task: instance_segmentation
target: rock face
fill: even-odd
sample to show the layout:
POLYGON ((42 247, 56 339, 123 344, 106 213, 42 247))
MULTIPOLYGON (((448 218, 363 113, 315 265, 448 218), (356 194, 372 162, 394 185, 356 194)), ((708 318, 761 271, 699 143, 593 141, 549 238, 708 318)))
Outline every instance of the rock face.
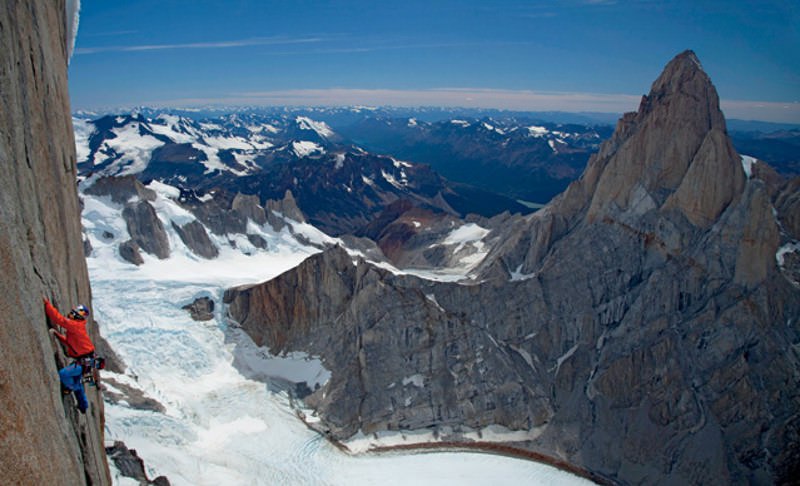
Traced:
POLYGON ((306 398, 306 403, 316 408, 334 438, 346 439, 360 430, 367 434, 383 430, 434 429, 451 440, 462 440, 463 427, 478 428, 494 424, 529 432, 512 446, 555 457, 615 482, 654 484, 782 483, 799 476, 800 390, 796 385, 800 364, 800 285, 791 282, 786 269, 776 264, 776 252, 794 239, 786 210, 795 207, 797 189, 776 193, 761 179, 745 177, 739 157, 730 147, 715 90, 693 53, 688 51, 671 60, 636 113, 623 115, 614 134, 590 160, 582 177, 549 205, 532 216, 506 218, 495 227, 493 246, 472 280, 459 283, 438 283, 390 273, 335 249, 310 258, 298 267, 264 284, 227 291, 230 314, 260 343, 276 351, 302 350, 320 356, 333 375, 326 385, 306 398))
POLYGON ((262 217, 263 209, 257 206, 257 198, 252 198, 238 194, 231 194, 224 191, 215 191, 212 199, 205 201, 192 201, 186 204, 187 209, 191 211, 213 234, 220 235, 240 233, 244 235, 247 231, 247 221, 249 216, 262 217))
POLYGON ((372 239, 390 261, 399 267, 423 268, 442 267, 447 266, 447 253, 442 246, 437 244, 444 240, 453 227, 462 222, 448 213, 436 212, 414 206, 412 202, 401 199, 390 205, 357 235, 372 239))
POLYGON ((219 251, 210 239, 203 225, 196 220, 181 226, 179 226, 173 222, 172 225, 184 243, 188 247, 196 254, 204 258, 209 259, 215 258, 219 255, 219 251))
POLYGON ((126 206, 122 213, 123 217, 126 222, 127 228, 133 242, 141 249, 161 259, 168 258, 170 253, 169 241, 163 226, 156 213, 154 208, 145 200, 139 200, 126 206))
POLYGON ((277 212, 290 219, 300 222, 305 222, 306 220, 302 212, 298 207, 295 199, 291 191, 287 190, 285 193, 284 198, 280 200, 268 200, 266 205, 267 209, 277 212))
POLYGON ((328 368, 335 371, 329 385, 306 400, 325 412, 325 419, 334 437, 344 439, 361 430, 368 434, 376 431, 422 429, 442 425, 462 425, 476 428, 496 422, 519 430, 540 427, 552 413, 547 398, 547 390, 535 381, 520 383, 518 364, 526 362, 503 342, 495 343, 492 333, 471 331, 476 324, 459 313, 447 311, 437 303, 440 289, 446 294, 448 286, 407 276, 398 276, 362 261, 354 262, 344 249, 337 247, 307 259, 296 269, 260 286, 227 291, 225 301, 230 303, 229 311, 258 345, 268 345, 274 354, 293 349, 308 349, 323 355, 328 368), (508 401, 517 405, 512 409, 498 405, 508 401), (509 354, 492 351, 501 345, 509 354))
POLYGON ((664 209, 677 208, 695 226, 707 227, 742 189, 744 182, 743 169, 726 133, 725 122, 716 92, 694 53, 688 50, 671 61, 653 85, 649 94, 643 97, 638 112, 626 114, 618 123, 615 133, 590 160, 587 168, 580 180, 572 184, 564 195, 561 207, 571 212, 588 208, 587 217, 591 220, 601 219, 610 213, 621 212, 643 213, 654 207, 664 209))
MULTIPOLYGON (((3 297, 0 301, 0 349, 4 350, 0 368, 0 389, 5 402, 0 412, 0 469, 5 484, 44 484, 105 485, 111 483, 103 449, 103 402, 95 388, 88 389, 90 408, 86 415, 79 415, 70 395, 62 398, 57 371, 66 361, 60 347, 49 338, 41 297, 47 294, 61 310, 79 303, 91 304, 91 293, 82 245, 79 204, 76 188, 76 159, 67 88, 65 1, 24 1, 10 0, 0 3, 0 160, 6 182, 0 186, 0 287, 3 297)), ((91 322, 88 329, 97 337, 97 327, 91 322)))
POLYGON ((795 239, 800 239, 800 176, 788 182, 776 196, 775 205, 781 215, 780 221, 788 233, 795 239))
POLYGON ((246 195, 239 193, 234 198, 231 205, 231 209, 235 212, 242 215, 243 217, 248 218, 260 225, 267 223, 267 218, 265 210, 260 206, 260 202, 258 197, 254 195, 246 195))

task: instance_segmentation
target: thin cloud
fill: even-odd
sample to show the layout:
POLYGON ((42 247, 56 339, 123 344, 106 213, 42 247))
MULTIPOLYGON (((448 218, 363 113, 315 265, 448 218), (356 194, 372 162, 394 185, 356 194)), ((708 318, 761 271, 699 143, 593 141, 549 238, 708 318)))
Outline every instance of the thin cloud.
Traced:
POLYGON ((134 30, 118 30, 120 31, 97 32, 93 32, 85 33, 81 32, 81 37, 100 37, 119 36, 135 34, 140 31, 134 30))
MULTIPOLYGON (((534 42, 524 41, 500 41, 496 42, 445 42, 423 43, 407 43, 376 45, 368 45, 357 47, 348 47, 315 49, 307 53, 314 54, 351 53, 357 53, 398 50, 435 49, 450 49, 480 47, 505 47, 517 45, 534 45, 534 42)), ((297 52, 277 52, 273 54, 302 54, 297 52)))
POLYGON ((587 111, 616 112, 629 111, 637 107, 641 97, 622 94, 566 93, 470 88, 441 88, 417 90, 370 89, 331 88, 327 89, 312 89, 280 90, 234 93, 228 96, 213 98, 182 99, 156 103, 164 105, 208 104, 247 105, 267 105, 342 106, 357 105, 430 106, 505 109, 511 110, 552 111, 587 111))
POLYGON ((188 49, 215 49, 270 45, 282 45, 293 44, 316 43, 325 40, 320 37, 306 37, 304 38, 255 38, 236 40, 209 42, 187 43, 163 44, 153 44, 126 46, 86 47, 75 49, 75 55, 82 55, 113 52, 133 52, 163 50, 188 49))
MULTIPOLYGON (((494 89, 482 88, 440 88, 413 90, 331 88, 317 89, 274 90, 232 93, 227 96, 153 101, 143 103, 152 106, 188 106, 209 105, 242 106, 390 106, 406 107, 429 106, 497 109, 517 111, 553 111, 622 113, 636 110, 641 100, 641 95, 494 89)), ((721 100, 721 105, 726 117, 789 123, 800 123, 800 103, 793 103, 729 100, 721 100)))
POLYGON ((734 100, 721 100, 720 105, 726 117, 749 120, 760 120, 787 123, 800 123, 800 102, 772 102, 756 101, 734 100))
POLYGON ((558 16, 557 12, 551 11, 545 11, 547 12, 542 12, 523 14, 522 17, 533 19, 540 19, 544 18, 545 19, 554 18, 558 16))

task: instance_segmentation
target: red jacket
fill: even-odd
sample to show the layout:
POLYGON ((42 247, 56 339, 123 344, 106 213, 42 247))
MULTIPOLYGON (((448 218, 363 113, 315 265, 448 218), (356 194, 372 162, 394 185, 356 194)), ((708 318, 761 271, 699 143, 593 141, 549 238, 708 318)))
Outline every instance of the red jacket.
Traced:
POLYGON ((66 346, 67 355, 71 357, 79 357, 95 351, 95 348, 87 332, 86 327, 87 321, 72 319, 62 316, 56 308, 46 299, 44 299, 45 313, 52 323, 66 330, 66 336, 57 332, 53 334, 66 346))

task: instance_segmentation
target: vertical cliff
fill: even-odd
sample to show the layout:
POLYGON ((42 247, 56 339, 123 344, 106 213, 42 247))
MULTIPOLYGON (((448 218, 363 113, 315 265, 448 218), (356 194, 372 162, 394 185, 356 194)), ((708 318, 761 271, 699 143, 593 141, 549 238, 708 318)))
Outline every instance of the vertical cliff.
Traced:
MULTIPOLYGON (((93 387, 87 390, 91 406, 86 415, 77 414, 71 396, 61 397, 57 369, 64 363, 64 355, 48 334, 42 303, 42 295, 50 297, 59 308, 66 309, 80 302, 90 305, 91 293, 82 247, 79 202, 76 189, 76 161, 67 86, 67 38, 64 0, 6 0, 0 3, 0 165, 3 176, 0 188, 0 347, 4 358, 0 362, 0 394, 3 400, 0 416, 0 476, 5 484, 111 484, 103 448, 103 404, 98 392, 93 387)), ((96 336, 96 326, 90 322, 90 330, 96 336)))

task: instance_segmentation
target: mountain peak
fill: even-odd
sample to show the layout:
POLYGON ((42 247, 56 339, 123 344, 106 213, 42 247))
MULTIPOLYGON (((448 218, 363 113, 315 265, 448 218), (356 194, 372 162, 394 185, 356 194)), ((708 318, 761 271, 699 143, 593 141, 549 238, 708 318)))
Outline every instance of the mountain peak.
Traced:
POLYGON ((649 113, 652 109, 653 104, 664 104, 669 103, 672 97, 685 98, 686 103, 681 103, 681 108, 687 108, 684 114, 695 115, 695 121, 704 124, 709 128, 717 128, 725 130, 725 124, 724 117, 719 107, 719 98, 711 80, 703 69, 699 60, 693 51, 687 50, 676 56, 667 64, 662 72, 652 85, 650 92, 643 100, 640 112, 649 113))
POLYGON ((627 114, 620 119, 614 134, 591 160, 580 181, 566 193, 561 206, 570 214, 589 204, 587 216, 590 221, 609 216, 614 218, 627 213, 642 214, 653 209, 678 210, 695 226, 704 227, 711 224, 744 187, 744 176, 739 158, 729 140, 717 92, 694 52, 687 50, 673 58, 654 82, 648 95, 643 96, 638 112, 627 114))
POLYGON ((669 69, 673 64, 680 65, 688 64, 693 67, 702 71, 702 66, 697 56, 693 50, 687 49, 674 57, 670 62, 665 69, 665 71, 669 69))

